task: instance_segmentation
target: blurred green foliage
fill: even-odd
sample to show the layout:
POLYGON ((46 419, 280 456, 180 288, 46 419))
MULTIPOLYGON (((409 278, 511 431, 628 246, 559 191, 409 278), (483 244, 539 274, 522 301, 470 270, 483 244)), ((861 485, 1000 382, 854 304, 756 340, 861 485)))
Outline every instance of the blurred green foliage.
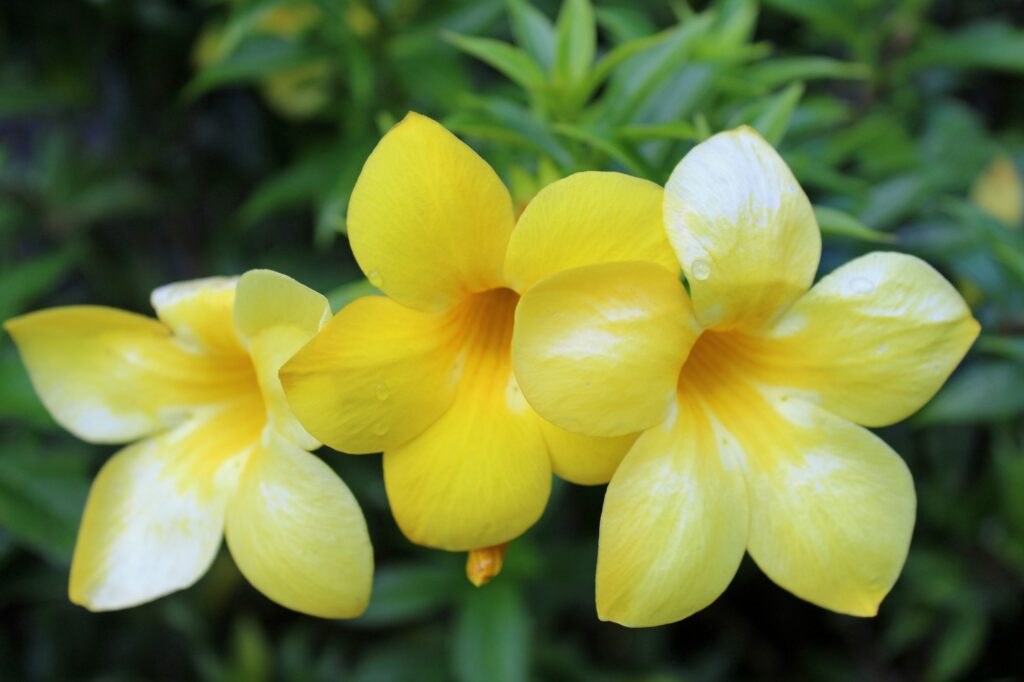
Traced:
POLYGON ((356 622, 319 621, 285 611, 253 592, 225 555, 192 590, 125 612, 92 616, 65 599, 70 553, 89 480, 111 449, 84 445, 58 429, 36 400, 8 339, 0 340, 0 674, 3 680, 509 680, 727 680, 736 679, 895 680, 1018 679, 1024 665, 1024 232, 971 202, 971 186, 1002 155, 1024 169, 1024 8, 1019 1, 891 0, 727 0, 703 3, 637 1, 271 0, 216 2, 161 0, 56 0, 46 4, 7 0, 0 11, 0 319, 42 306, 89 302, 146 311, 149 290, 169 281, 271 266, 329 294, 335 308, 368 291, 344 240, 346 199, 366 156, 382 132, 411 108, 439 118, 483 153, 510 185, 520 207, 545 183, 579 169, 617 169, 662 182, 688 147, 718 130, 749 123, 777 145, 812 198, 825 238, 823 271, 871 249, 898 249, 925 257, 959 286, 985 329, 975 348, 941 394, 910 422, 882 431, 914 471, 919 500, 918 523, 907 569, 875 620, 856 620, 816 609, 779 590, 747 563, 723 598, 707 610, 675 626, 635 631, 597 621, 592 603, 601 489, 557 485, 543 521, 510 548, 503 576, 478 591, 462 578, 462 557, 416 549, 403 539, 388 514, 377 458, 326 454, 366 509, 379 565, 371 610, 356 622))

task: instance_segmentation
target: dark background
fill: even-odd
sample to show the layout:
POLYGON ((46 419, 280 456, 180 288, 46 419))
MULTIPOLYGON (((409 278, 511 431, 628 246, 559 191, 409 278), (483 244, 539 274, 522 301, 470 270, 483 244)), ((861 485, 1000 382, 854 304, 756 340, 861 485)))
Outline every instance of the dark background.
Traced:
MULTIPOLYGON (((411 108, 441 119, 489 159, 523 205, 545 182, 582 168, 615 168, 662 182, 691 144, 716 131, 749 122, 777 144, 817 206, 825 238, 823 271, 873 248, 905 250, 928 259, 958 286, 984 327, 981 339, 943 392, 916 417, 882 432, 913 470, 919 499, 918 520, 908 566, 876 619, 860 620, 820 610, 778 589, 747 560, 727 593, 706 610, 677 625, 636 631, 597 621, 592 595, 602 489, 557 484, 544 519, 510 548, 504 574, 477 591, 461 575, 464 557, 416 549, 402 537, 388 514, 378 459, 321 452, 352 488, 368 517, 378 569, 371 611, 356 621, 324 621, 294 614, 265 599, 242 580, 225 552, 195 588, 129 611, 94 615, 69 603, 65 588, 75 533, 91 476, 114 449, 82 444, 56 427, 35 398, 8 337, 0 338, 0 679, 9 680, 710 680, 1012 680, 1024 676, 1024 423, 1024 250, 1020 220, 971 199, 992 161, 1024 162, 1024 5, 1018 1, 950 2, 861 0, 686 3, 596 1, 596 15, 579 1, 560 20, 557 1, 535 5, 552 24, 597 21, 597 70, 614 65, 588 86, 544 63, 553 39, 523 2, 428 0, 197 2, 162 0, 5 0, 0 6, 0 319, 45 306, 94 302, 148 313, 149 291, 171 281, 269 266, 330 295, 336 309, 364 287, 344 236, 345 201, 363 161, 384 130, 411 108), (518 79, 488 44, 464 38, 485 37, 518 43, 545 75, 541 82, 518 79)), ((995 192, 1004 208, 1024 190, 1013 176, 995 192)))

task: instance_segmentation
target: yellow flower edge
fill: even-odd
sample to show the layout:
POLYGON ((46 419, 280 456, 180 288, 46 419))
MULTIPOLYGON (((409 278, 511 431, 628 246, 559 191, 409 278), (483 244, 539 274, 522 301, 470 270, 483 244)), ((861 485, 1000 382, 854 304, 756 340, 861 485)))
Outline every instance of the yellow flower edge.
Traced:
POLYGON ((772 580, 800 598, 840 613, 871 617, 896 581, 907 555, 914 522, 915 500, 912 478, 899 456, 862 426, 884 426, 908 417, 935 394, 977 337, 979 326, 954 288, 931 267, 914 256, 876 252, 847 263, 811 287, 820 254, 820 234, 808 201, 779 155, 753 130, 741 127, 698 144, 677 166, 665 189, 663 224, 689 285, 689 294, 654 275, 654 264, 599 264, 550 276, 526 293, 517 309, 512 353, 516 375, 530 404, 554 424, 585 434, 642 431, 609 483, 601 523, 596 590, 598 617, 638 628, 675 622, 708 606, 726 589, 746 551, 772 580), (640 385, 650 389, 647 394, 627 402, 640 385))
POLYGON ((362 512, 348 488, 325 463, 307 451, 320 446, 289 413, 277 376, 280 365, 318 330, 331 313, 325 298, 282 274, 257 269, 237 278, 212 278, 163 286, 151 296, 158 319, 98 306, 72 306, 31 313, 4 323, 18 348, 37 393, 56 421, 80 438, 99 443, 131 443, 108 459, 91 487, 73 556, 69 588, 70 600, 97 612, 139 605, 193 584, 207 571, 224 537, 241 572, 259 591, 284 606, 310 615, 333 618, 355 617, 365 610, 370 594, 373 566, 372 550, 362 512))

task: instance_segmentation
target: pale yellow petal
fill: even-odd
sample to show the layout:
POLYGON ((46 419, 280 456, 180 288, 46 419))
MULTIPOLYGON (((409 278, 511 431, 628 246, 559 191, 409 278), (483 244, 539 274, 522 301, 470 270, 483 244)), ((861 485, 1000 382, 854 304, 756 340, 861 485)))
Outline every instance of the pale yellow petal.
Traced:
POLYGON ((721 444, 715 423, 692 398, 679 401, 677 413, 664 423, 643 433, 610 481, 602 513, 596 583, 599 618, 636 628, 676 622, 708 606, 728 587, 743 557, 748 537, 749 513, 743 473, 732 450, 721 444))
POLYGON ((509 243, 505 271, 509 285, 521 293, 551 274, 576 267, 604 262, 647 261, 656 263, 677 274, 680 266, 668 242, 662 220, 663 189, 652 182, 613 172, 581 172, 555 182, 543 189, 532 199, 519 219, 509 243))
POLYGON ((638 433, 611 438, 587 436, 564 430, 542 419, 541 427, 550 455, 554 473, 565 480, 581 485, 594 485, 607 483, 637 438, 638 433))
POLYGON ((775 150, 750 128, 742 128, 713 136, 690 151, 675 168, 665 188, 664 219, 669 239, 686 273, 698 320, 706 327, 725 329, 737 327, 757 328, 808 290, 817 268, 821 249, 820 233, 810 203, 788 167, 775 150))
POLYGON ((766 379, 771 383, 796 387, 804 397, 847 419, 870 426, 882 426, 897 422, 917 411, 937 392, 977 337, 980 327, 956 289, 928 264, 912 256, 894 253, 873 253, 849 262, 821 280, 780 318, 769 331, 760 353, 768 365, 766 379))
POLYGON ((247 458, 258 439, 263 422, 262 409, 257 399, 218 408, 211 408, 172 431, 128 447, 113 456, 100 471, 89 494, 73 558, 69 590, 71 601, 95 611, 119 609, 141 604, 191 585, 205 573, 220 547, 225 507, 247 458))
POLYGON ((351 195, 347 220, 348 233, 353 253, 370 282, 398 302, 425 311, 439 312, 449 309, 467 294, 502 286, 502 269, 507 244, 514 222, 511 196, 491 167, 471 149, 435 121, 412 112, 385 135, 367 161, 351 195))
POLYGON ((627 262, 585 266, 553 275, 528 291, 518 305, 512 353, 517 377, 527 399, 542 416, 564 429, 595 436, 619 436, 640 431, 664 420, 674 399, 679 371, 699 333, 685 291, 676 276, 655 263, 627 262))
POLYGON ((280 377, 292 411, 314 437, 336 449, 351 453, 371 453, 400 444, 419 434, 437 419, 451 404, 455 390, 457 349, 451 345, 447 317, 412 310, 380 296, 369 296, 352 302, 327 323, 322 330, 281 369, 280 377))
POLYGON ((57 422, 77 436, 91 442, 127 442, 179 423, 199 405, 217 403, 237 394, 256 391, 255 376, 245 354, 221 355, 193 349, 177 341, 166 326, 150 318, 105 307, 75 306, 42 310, 7 321, 5 327, 14 339, 37 393, 57 422))
POLYGON ((155 289, 151 295, 151 303, 159 319, 173 330, 175 336, 186 345, 203 351, 236 355, 244 353, 234 327, 233 309, 237 277, 213 277, 169 284, 155 289))
POLYGON ((748 452, 748 484, 751 522, 749 550, 756 563, 774 582, 799 597, 830 610, 857 616, 872 616, 897 579, 906 559, 914 524, 916 503, 913 481, 903 461, 882 440, 865 429, 800 400, 784 400, 785 393, 775 393, 771 399, 775 416, 759 421, 762 431, 756 452, 752 446, 748 452))
POLYGON ((321 460, 268 430, 263 444, 250 459, 227 509, 226 536, 231 553, 244 576, 266 596, 285 607, 307 614, 327 618, 352 618, 361 614, 369 602, 373 570, 373 553, 362 511, 349 489, 330 467, 321 460))
POLYGON ((294 443, 307 450, 315 449, 320 444, 301 425, 290 409, 278 375, 281 366, 310 340, 331 317, 330 305, 325 297, 285 275, 268 270, 253 270, 246 273, 239 279, 234 309, 235 324, 253 360, 271 426, 278 433, 287 437, 294 443))

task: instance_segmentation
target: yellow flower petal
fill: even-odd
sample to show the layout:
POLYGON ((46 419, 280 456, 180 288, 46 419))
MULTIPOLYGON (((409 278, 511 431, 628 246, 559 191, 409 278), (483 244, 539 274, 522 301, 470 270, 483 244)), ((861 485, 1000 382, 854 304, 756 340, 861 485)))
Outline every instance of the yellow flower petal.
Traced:
POLYGON ((544 417, 564 429, 595 436, 619 436, 640 431, 664 420, 675 396, 678 373, 698 333, 686 293, 678 278, 655 263, 629 262, 591 265, 555 274, 529 290, 518 305, 512 355, 518 380, 531 405, 544 417))
POLYGON ((281 369, 280 377, 291 408, 303 425, 314 437, 336 449, 351 453, 379 452, 416 436, 438 419, 450 405, 455 394, 456 348, 451 346, 448 317, 417 312, 380 296, 369 296, 352 302, 325 325, 321 331, 281 369))
POLYGON ((72 562, 69 592, 72 601, 95 611, 132 607, 189 586, 205 573, 220 545, 226 504, 251 449, 257 442, 263 423, 262 406, 256 398, 207 411, 166 434, 130 446, 115 454, 103 467, 94 482, 85 509, 72 562))
POLYGON ((264 445, 251 457, 227 509, 226 536, 231 553, 244 576, 266 596, 284 606, 306 614, 328 618, 351 618, 361 614, 369 602, 373 569, 373 554, 364 518, 357 502, 343 481, 322 460, 268 431, 264 445))
POLYGON ((511 197, 497 175, 483 159, 434 120, 412 113, 385 135, 367 161, 351 195, 347 220, 349 238, 355 257, 371 282, 397 302, 426 311, 440 312, 450 308, 467 294, 502 286, 502 270, 506 247, 514 222, 511 197))
POLYGON ((728 587, 741 561, 747 544, 749 516, 744 478, 734 454, 720 445, 714 424, 693 398, 679 401, 677 415, 642 434, 613 477, 607 491, 602 515, 597 572, 597 605, 599 617, 632 627, 654 626, 678 621, 708 606, 728 587))
POLYGON ((151 295, 151 303, 159 319, 171 329, 180 341, 197 350, 235 355, 244 353, 236 333, 232 314, 237 278, 212 277, 169 284, 155 289, 151 295))
POLYGON ((551 464, 540 427, 540 420, 520 396, 516 399, 509 374, 509 397, 502 392, 485 393, 467 390, 459 394, 449 410, 432 426, 416 438, 384 453, 384 476, 392 512, 403 533, 415 543, 448 551, 465 551, 501 544, 519 536, 538 520, 546 506, 551 484, 551 464))
POLYGON ((168 328, 154 319, 113 309, 93 306, 75 306, 44 310, 10 320, 5 325, 17 345, 38 395, 56 420, 73 434, 90 442, 128 442, 178 423, 197 405, 217 403, 240 392, 255 390, 255 376, 245 354, 217 356, 190 350, 173 338, 168 328))
POLYGON ((290 409, 278 375, 281 366, 310 340, 331 317, 330 305, 325 297, 285 275, 268 270, 253 270, 244 274, 238 281, 234 310, 234 318, 237 329, 247 345, 258 375, 261 390, 272 428, 304 449, 309 450, 319 447, 319 442, 306 432, 290 409))
POLYGON ((897 422, 917 411, 937 392, 977 337, 979 326, 956 289, 928 264, 907 254, 872 253, 844 265, 820 281, 772 326, 762 353, 771 366, 766 381, 805 390, 808 398, 840 416, 868 426, 882 426, 897 422))
POLYGON ((509 242, 505 273, 510 286, 521 293, 551 274, 567 269, 596 263, 628 261, 652 261, 672 272, 679 273, 679 263, 667 240, 662 220, 663 190, 655 183, 612 172, 582 172, 557 181, 543 189, 528 205, 519 220, 509 242))
POLYGON ((413 440, 384 452, 384 474, 389 500, 398 525, 411 540, 419 544, 454 551, 465 551, 502 544, 520 535, 540 517, 550 493, 551 464, 541 427, 541 420, 526 403, 511 371, 509 352, 514 309, 518 297, 509 290, 498 290, 474 297, 448 317, 451 328, 459 330, 460 360, 458 392, 450 408, 429 428, 413 440))
POLYGON ((983 172, 971 186, 970 199, 978 208, 1012 228, 1019 228, 1024 217, 1024 183, 1012 158, 1001 154, 983 172))
POLYGON ((814 278, 820 255, 820 233, 810 203, 785 163, 773 148, 749 127, 713 136, 690 151, 675 168, 665 189, 664 220, 668 235, 686 274, 698 319, 706 327, 725 329, 736 327, 755 328, 806 292, 814 278))
POLYGON ((607 483, 637 438, 637 434, 630 434, 613 438, 592 437, 569 432, 541 419, 541 427, 551 458, 552 466, 555 474, 566 480, 579 485, 594 485, 607 483))
POLYGON ((774 582, 801 598, 827 609, 854 616, 873 616, 898 577, 907 556, 914 522, 916 503, 913 482, 905 463, 880 439, 865 429, 799 400, 781 400, 777 393, 772 406, 778 416, 760 421, 763 435, 756 441, 761 450, 748 453, 748 484, 751 522, 749 550, 756 563, 774 582))

